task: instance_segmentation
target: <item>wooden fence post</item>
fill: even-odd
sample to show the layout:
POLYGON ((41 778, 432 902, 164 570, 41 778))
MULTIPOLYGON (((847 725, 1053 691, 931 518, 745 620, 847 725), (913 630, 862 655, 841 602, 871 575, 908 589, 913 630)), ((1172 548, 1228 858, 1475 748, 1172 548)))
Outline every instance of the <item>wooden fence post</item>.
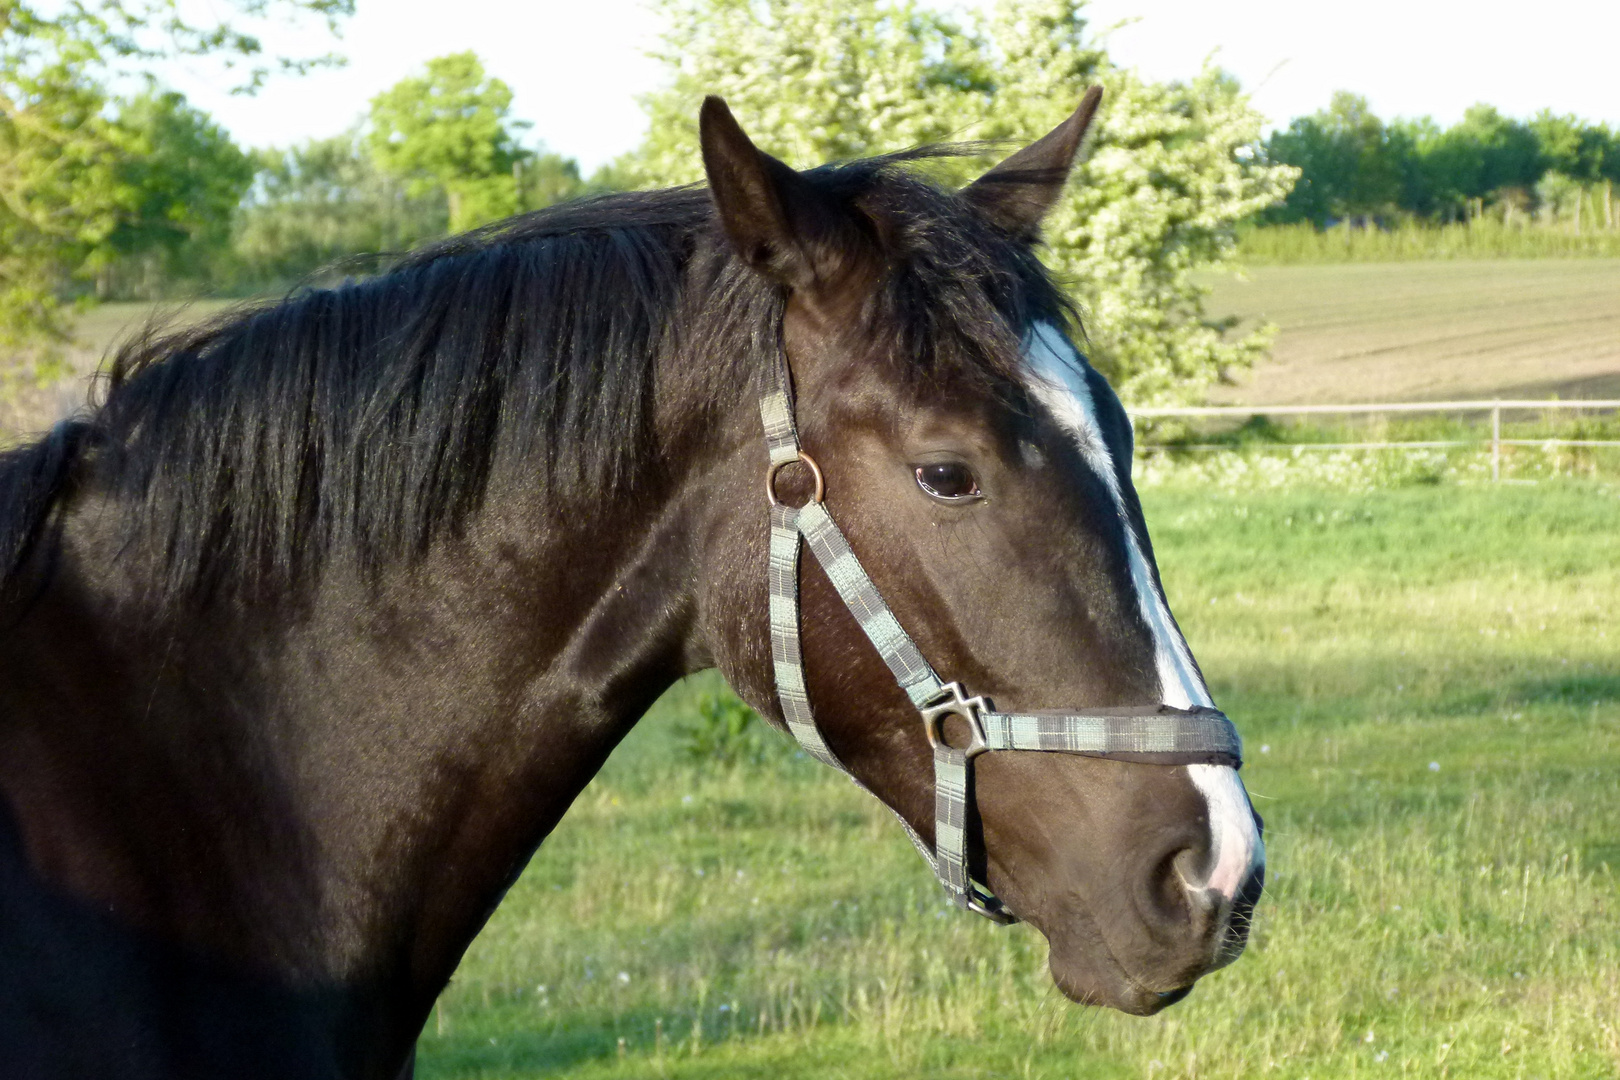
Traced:
POLYGON ((1501 401, 1495 401, 1492 407, 1492 442, 1491 453, 1492 475, 1493 482, 1499 482, 1500 478, 1501 450, 1501 401))

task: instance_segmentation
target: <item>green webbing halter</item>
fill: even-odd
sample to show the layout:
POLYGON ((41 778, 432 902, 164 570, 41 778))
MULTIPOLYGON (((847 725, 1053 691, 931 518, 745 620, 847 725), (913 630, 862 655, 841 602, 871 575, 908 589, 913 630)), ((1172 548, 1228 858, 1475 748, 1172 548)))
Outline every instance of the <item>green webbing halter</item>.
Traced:
POLYGON ((1162 764, 1217 763, 1239 766, 1242 742, 1230 720, 1218 710, 1202 708, 1186 710, 1164 705, 1093 710, 1086 714, 1035 712, 1011 714, 995 712, 985 698, 968 696, 959 683, 943 683, 888 607, 823 504, 824 482, 818 466, 800 449, 794 421, 785 357, 775 367, 773 384, 760 401, 770 458, 767 482, 771 523, 769 575, 772 652, 778 695, 789 732, 811 756, 848 773, 815 726, 807 693, 799 635, 798 561, 802 538, 919 713, 933 749, 936 805, 933 851, 901 816, 906 832, 957 905, 1005 924, 1017 920, 990 892, 972 879, 967 867, 967 818, 970 762, 979 754, 991 750, 1047 751, 1101 756, 1121 755, 1162 764), (780 504, 775 495, 776 473, 793 461, 807 465, 815 476, 815 491, 809 503, 797 509, 780 504), (969 745, 952 748, 942 736, 945 716, 960 716, 970 728, 969 745))

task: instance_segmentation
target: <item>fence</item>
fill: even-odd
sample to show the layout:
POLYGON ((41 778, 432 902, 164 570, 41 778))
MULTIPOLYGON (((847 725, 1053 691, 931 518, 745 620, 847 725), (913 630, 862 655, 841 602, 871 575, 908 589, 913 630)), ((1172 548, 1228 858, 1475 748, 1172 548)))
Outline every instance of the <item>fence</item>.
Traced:
MULTIPOLYGON (((1312 405, 1164 407, 1146 407, 1128 410, 1133 418, 1253 417, 1257 416, 1322 414, 1335 415, 1436 412, 1489 412, 1491 423, 1490 451, 1493 481, 1499 481, 1503 446, 1565 447, 1620 447, 1620 440, 1537 438, 1503 438, 1501 424, 1503 411, 1592 410, 1620 410, 1620 400, 1574 400, 1517 400, 1413 402, 1312 405)), ((1386 440, 1374 442, 1338 443, 1277 443, 1273 445, 1319 450, 1426 448, 1441 448, 1479 445, 1482 440, 1430 440, 1414 441, 1386 440)), ((1210 451, 1235 449, 1231 444, 1177 444, 1140 447, 1143 452, 1174 450, 1210 451)))

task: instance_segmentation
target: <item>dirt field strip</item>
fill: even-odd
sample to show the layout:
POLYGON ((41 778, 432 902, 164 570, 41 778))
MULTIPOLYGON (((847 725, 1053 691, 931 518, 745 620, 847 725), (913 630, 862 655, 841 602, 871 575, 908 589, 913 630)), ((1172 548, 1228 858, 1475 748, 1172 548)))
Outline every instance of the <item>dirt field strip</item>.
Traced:
POLYGON ((1507 397, 1620 397, 1620 259, 1550 259, 1260 267, 1247 271, 1247 280, 1225 277, 1212 281, 1211 315, 1271 320, 1281 327, 1272 360, 1211 395, 1212 402, 1252 404, 1507 397))

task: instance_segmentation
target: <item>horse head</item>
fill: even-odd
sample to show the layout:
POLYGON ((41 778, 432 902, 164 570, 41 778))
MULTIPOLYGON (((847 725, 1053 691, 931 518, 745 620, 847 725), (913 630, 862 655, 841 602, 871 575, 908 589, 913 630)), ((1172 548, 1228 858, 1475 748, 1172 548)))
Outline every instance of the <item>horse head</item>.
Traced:
MULTIPOLYGON (((932 669, 1011 712, 1214 708, 1209 692, 1167 605, 1131 477, 1132 430, 1119 399, 1074 346, 1074 314, 1034 255, 1041 220, 1059 196, 1101 94, 1094 89, 1065 123, 958 192, 946 192, 894 168, 879 183, 845 185, 837 166, 799 173, 757 149, 717 98, 702 113, 702 148, 718 223, 736 257, 781 289, 780 360, 791 373, 799 438, 818 475, 795 465, 772 475, 786 502, 822 498, 872 582, 932 669)), ((1185 996, 1196 979, 1241 953, 1264 872, 1260 826, 1231 759, 1166 763, 1161 755, 1007 752, 978 755, 965 820, 967 870, 1011 912, 1046 935, 1054 981, 1072 999, 1147 1015, 1185 996)), ((935 770, 926 726, 822 568, 806 557, 801 563, 803 674, 816 726, 832 756, 908 823, 924 847, 936 844, 935 770)), ((780 722, 777 681, 758 643, 769 638, 759 577, 726 572, 765 542, 762 438, 740 455, 754 475, 753 506, 713 548, 713 588, 748 593, 706 598, 706 611, 749 616, 710 627, 717 663, 747 701, 780 722)), ((947 715, 941 739, 958 748, 973 738, 971 716, 947 715)))

